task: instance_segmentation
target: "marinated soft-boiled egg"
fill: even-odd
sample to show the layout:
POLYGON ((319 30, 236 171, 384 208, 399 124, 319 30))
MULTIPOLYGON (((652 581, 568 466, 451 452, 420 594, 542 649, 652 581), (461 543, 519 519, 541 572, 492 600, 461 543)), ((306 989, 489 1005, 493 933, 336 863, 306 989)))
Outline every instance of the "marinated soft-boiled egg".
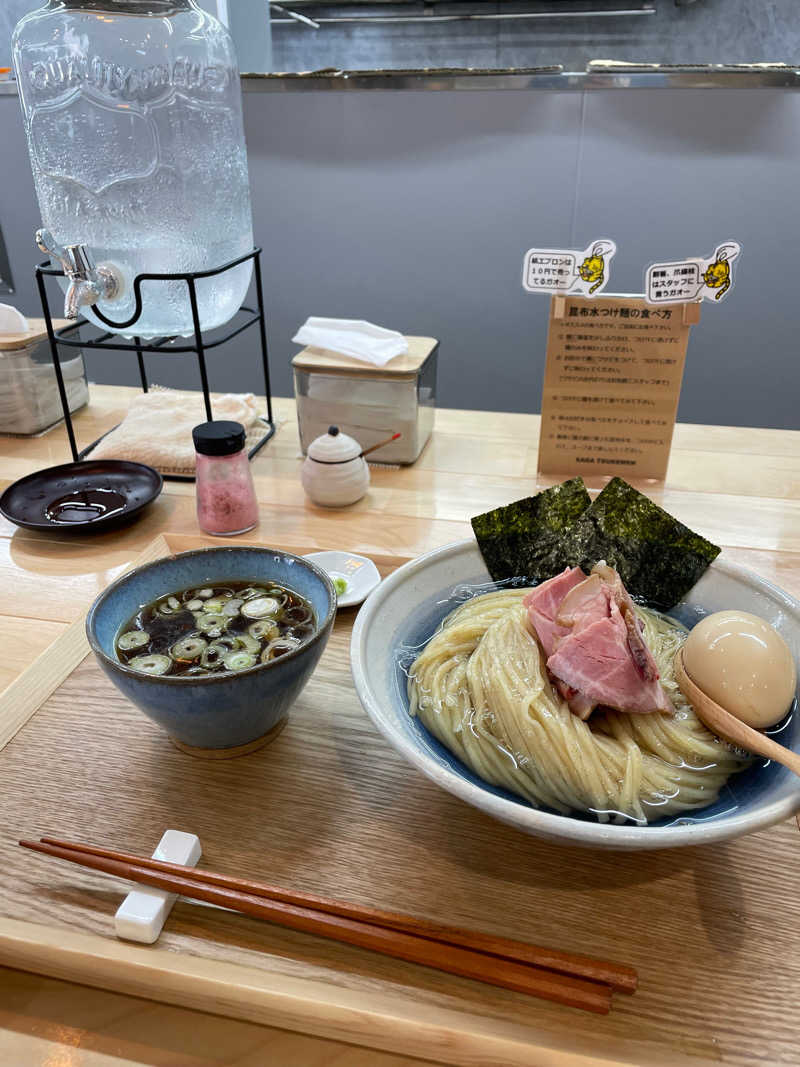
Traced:
POLYGON ((761 729, 777 723, 787 712, 794 698, 797 682, 797 671, 790 649, 783 638, 770 624, 750 613, 734 610, 726 610, 709 615, 692 629, 683 647, 683 662, 686 671, 697 686, 718 704, 752 727, 761 729))

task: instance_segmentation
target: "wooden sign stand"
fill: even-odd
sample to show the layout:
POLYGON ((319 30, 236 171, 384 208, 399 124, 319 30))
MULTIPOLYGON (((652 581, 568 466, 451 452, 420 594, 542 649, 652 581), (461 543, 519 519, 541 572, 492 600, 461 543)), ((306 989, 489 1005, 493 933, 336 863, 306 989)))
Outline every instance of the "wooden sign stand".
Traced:
POLYGON ((660 307, 647 304, 642 296, 601 296, 593 299, 559 295, 552 297, 543 388, 538 468, 541 475, 576 474, 664 480, 666 473, 679 398, 690 328, 700 321, 700 303, 696 302, 660 307))

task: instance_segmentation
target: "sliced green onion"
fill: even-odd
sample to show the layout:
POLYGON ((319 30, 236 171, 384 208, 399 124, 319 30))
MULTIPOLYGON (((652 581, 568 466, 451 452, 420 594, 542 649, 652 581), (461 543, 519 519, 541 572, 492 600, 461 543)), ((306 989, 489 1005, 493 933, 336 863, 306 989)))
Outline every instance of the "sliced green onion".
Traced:
POLYGON ((202 611, 204 603, 202 600, 196 598, 188 601, 185 606, 189 610, 193 612, 198 611, 202 611))
POLYGON ((252 667, 257 663, 256 656, 249 652, 245 651, 236 651, 227 654, 224 658, 223 662, 226 669, 232 671, 240 671, 252 667))
POLYGON ((201 662, 204 667, 210 670, 218 669, 222 664, 225 656, 232 651, 224 639, 212 642, 202 653, 201 662))
POLYGON ((164 675, 169 671, 172 665, 172 661, 169 656, 154 654, 148 654, 136 657, 129 661, 128 666, 137 671, 151 675, 164 675))
POLYGON ((170 654, 174 660, 182 662, 190 662, 199 658, 207 646, 206 641, 201 637, 196 635, 185 637, 174 643, 170 650, 170 654))
POLYGON ((238 593, 243 600, 247 600, 257 596, 261 596, 266 595, 266 590, 261 587, 248 587, 238 593))
POLYGON ((279 628, 272 618, 258 620, 250 625, 247 632, 250 636, 258 641, 265 639, 271 640, 279 636, 279 628))
POLYGON ((232 651, 242 647, 239 639, 239 635, 225 634, 227 635, 222 635, 214 641, 215 645, 228 650, 232 651))
POLYGON ((198 590, 197 594, 198 598, 207 599, 213 596, 213 589, 209 588, 203 588, 198 590))
POLYGON ((222 611, 223 605, 227 599, 220 596, 215 596, 212 598, 206 600, 203 606, 203 610, 208 613, 214 614, 218 614, 222 611))
POLYGON ((213 642, 213 646, 219 649, 221 653, 239 651, 243 650, 252 653, 256 653, 260 651, 261 646, 260 642, 256 640, 248 634, 244 633, 224 634, 213 642))
POLYGON ((125 633, 119 637, 117 642, 118 648, 124 651, 129 651, 144 647, 150 640, 150 636, 147 632, 140 630, 133 630, 125 633))
POLYGON ((260 651, 261 645, 260 641, 256 639, 248 633, 238 633, 236 636, 239 646, 248 652, 256 654, 260 651))
POLYGON ((221 611, 222 614, 229 617, 234 617, 239 614, 243 603, 242 598, 229 598, 223 605, 221 611))
POLYGON ((222 632, 226 628, 230 621, 228 618, 220 614, 207 614, 203 613, 196 616, 196 627, 202 632, 209 633, 213 630, 218 629, 222 632))
POLYGON ((155 606, 155 613, 163 617, 170 617, 181 613, 187 609, 185 604, 180 602, 174 595, 170 595, 155 606))
POLYGON ((289 635, 285 635, 270 642, 261 654, 261 662, 269 662, 294 650, 301 642, 297 639, 289 635))
POLYGON ((253 619, 262 619, 276 614, 280 609, 280 605, 278 601, 270 597, 257 597, 249 600, 244 603, 242 607, 242 613, 245 617, 253 619))

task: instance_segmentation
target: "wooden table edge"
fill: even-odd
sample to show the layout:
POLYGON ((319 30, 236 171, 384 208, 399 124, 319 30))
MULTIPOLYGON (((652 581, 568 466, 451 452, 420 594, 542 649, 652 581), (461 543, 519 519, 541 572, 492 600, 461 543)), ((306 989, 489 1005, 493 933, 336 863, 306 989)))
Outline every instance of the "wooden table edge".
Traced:
MULTIPOLYGON (((153 957, 158 948, 139 946, 109 938, 0 917, 0 964, 18 969, 193 1010, 460 1067, 490 1064, 494 1067, 628 1067, 641 1061, 543 1044, 534 1046, 513 1034, 514 1025, 486 1018, 486 1029, 474 1028, 468 1015, 414 1001, 414 1014, 397 1010, 398 1001, 389 994, 368 994, 323 982, 271 974, 256 968, 183 954, 160 952, 157 964, 153 957)), ((709 1067, 716 1061, 695 1057, 654 1061, 648 1053, 650 1066, 709 1067)))

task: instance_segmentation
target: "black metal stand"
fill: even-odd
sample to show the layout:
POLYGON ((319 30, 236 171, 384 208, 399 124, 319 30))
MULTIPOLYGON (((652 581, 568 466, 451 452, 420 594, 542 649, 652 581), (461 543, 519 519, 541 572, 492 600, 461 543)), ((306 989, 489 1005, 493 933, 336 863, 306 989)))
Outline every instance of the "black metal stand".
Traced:
MULTIPOLYGON (((197 357, 207 419, 213 421, 206 364, 206 352, 223 344, 257 323, 259 327, 267 412, 261 419, 266 431, 248 452, 251 459, 276 432, 273 419, 260 260, 261 248, 256 247, 252 251, 217 268, 204 271, 171 274, 149 273, 137 275, 133 282, 135 309, 133 315, 123 322, 115 322, 93 307, 93 315, 115 330, 128 329, 139 320, 142 310, 141 284, 146 281, 185 281, 188 288, 194 332, 193 343, 175 343, 175 337, 161 337, 145 343, 135 334, 131 343, 126 342, 116 333, 101 330, 84 319, 54 331, 45 282, 46 276, 63 276, 63 271, 46 261, 36 267, 36 276, 67 433, 73 458, 76 462, 87 457, 102 438, 96 440, 82 450, 78 450, 60 363, 59 346, 136 353, 142 389, 147 393, 149 386, 144 359, 144 353, 195 353, 197 357), (256 309, 243 305, 234 317, 235 326, 220 336, 209 338, 201 332, 196 289, 196 282, 231 270, 249 259, 253 261, 258 305, 256 309), (80 336, 84 327, 96 332, 96 336, 80 336)), ((194 481, 193 475, 163 475, 169 480, 194 481)))

